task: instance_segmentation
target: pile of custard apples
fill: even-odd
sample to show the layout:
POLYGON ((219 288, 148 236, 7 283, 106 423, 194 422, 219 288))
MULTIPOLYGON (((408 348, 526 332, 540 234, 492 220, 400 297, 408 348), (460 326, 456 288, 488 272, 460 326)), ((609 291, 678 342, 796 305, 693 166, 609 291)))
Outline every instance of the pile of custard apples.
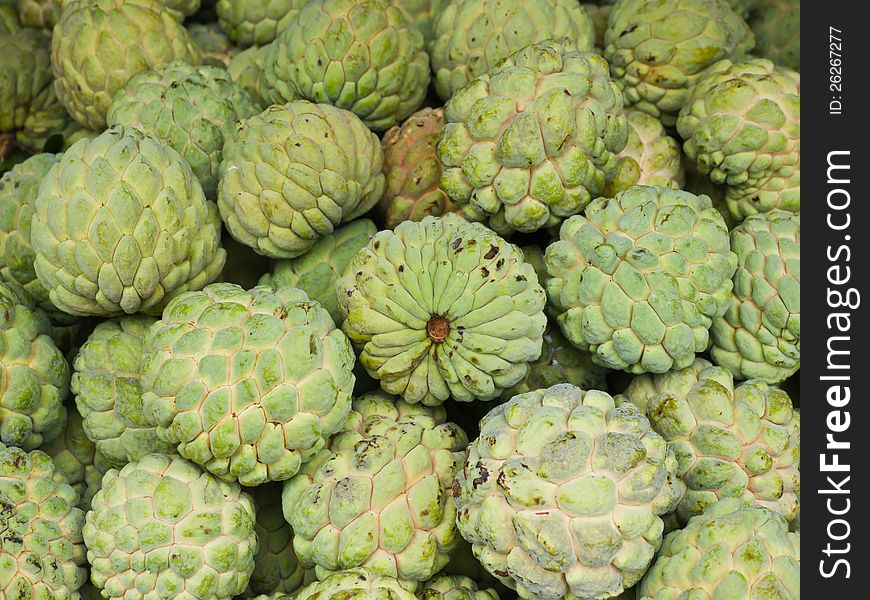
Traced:
POLYGON ((510 600, 799 600, 800 594, 800 9, 798 0, 177 0, 0 0, 0 600, 510 600))

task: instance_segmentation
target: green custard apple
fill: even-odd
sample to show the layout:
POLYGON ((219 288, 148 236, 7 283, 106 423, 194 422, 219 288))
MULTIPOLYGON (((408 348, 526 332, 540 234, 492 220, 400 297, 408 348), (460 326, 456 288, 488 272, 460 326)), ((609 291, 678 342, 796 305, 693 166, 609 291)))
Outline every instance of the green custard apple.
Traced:
POLYGON ((0 443, 0 527, 3 542, 0 548, 0 597, 11 600, 79 600, 78 589, 84 585, 87 579, 85 548, 82 533, 85 517, 78 505, 80 497, 48 455, 38 450, 28 452, 16 447, 8 447, 0 443))
POLYGON ((614 6, 608 21, 604 42, 604 57, 608 60, 614 80, 622 91, 628 108, 635 108, 661 120, 665 127, 673 128, 689 93, 707 68, 722 59, 743 56, 753 48, 754 37, 746 22, 734 11, 726 0, 619 0, 614 6))
POLYGON ((231 135, 239 121, 260 112, 246 91, 231 81, 229 73, 225 69, 209 66, 193 66, 181 60, 152 70, 134 75, 114 96, 106 117, 109 126, 132 127, 177 151, 188 163, 201 184, 207 198, 214 200, 225 137, 231 135))
POLYGON ((315 568, 318 577, 323 580, 329 573, 357 567, 368 567, 378 575, 394 577, 409 585, 427 580, 446 565, 458 538, 455 520, 455 509, 450 492, 454 476, 464 460, 467 436, 456 424, 446 422, 445 408, 409 404, 377 390, 355 400, 346 424, 317 456, 301 468, 300 473, 285 483, 282 498, 284 514, 294 533, 293 543, 301 564, 315 568))
POLYGON ((627 145, 628 127, 619 90, 611 79, 607 63, 599 54, 581 51, 571 39, 564 38, 530 45, 512 55, 453 95, 444 108, 445 124, 437 144, 437 153, 443 169, 440 185, 451 201, 458 204, 467 218, 477 221, 486 220, 492 229, 504 235, 513 231, 530 232, 558 225, 562 220, 583 210, 586 205, 603 191, 607 178, 615 174, 618 163, 617 155, 627 145))
POLYGON ((315 104, 305 101, 295 101, 285 105, 273 105, 261 113, 241 122, 224 144, 217 204, 226 227, 236 240, 271 258, 293 258, 307 253, 319 239, 334 232, 337 227, 366 213, 380 200, 384 190, 383 157, 379 139, 351 112, 325 104, 315 104))
POLYGON ((690 366, 697 354, 707 350, 712 320, 724 314, 730 301, 737 258, 730 248, 728 229, 708 197, 662 187, 634 186, 612 198, 598 198, 585 210, 585 216, 573 216, 561 226, 560 239, 546 248, 545 261, 550 276, 546 282, 548 298, 558 316, 557 321, 566 338, 579 348, 591 352, 593 361, 605 367, 639 373, 646 372, 661 373, 690 366))
POLYGON ((131 315, 104 321, 96 325, 78 352, 73 363, 71 386, 77 408, 83 418, 83 429, 98 451, 115 469, 151 453, 171 454, 176 446, 160 439, 155 426, 149 422, 144 409, 140 377, 144 340, 149 327, 156 322, 156 318, 143 315, 131 315))
POLYGON ((765 59, 751 59, 740 62, 725 60, 716 63, 705 72, 689 95, 677 121, 677 129, 685 141, 683 147, 687 159, 692 162, 700 173, 708 176, 713 183, 726 185, 726 202, 731 213, 737 219, 777 208, 796 213, 800 212, 800 73, 780 67, 765 59))
POLYGON ((92 140, 83 139, 76 142, 50 170, 39 186, 30 236, 36 258, 34 265, 38 279, 48 291, 51 302, 61 311, 76 316, 112 316, 139 312, 158 313, 171 298, 187 290, 200 289, 219 275, 226 256, 220 245, 220 222, 215 205, 207 202, 201 187, 186 161, 174 150, 134 129, 111 128, 92 140))
POLYGON ((349 410, 354 379, 352 373, 354 354, 346 337, 334 324, 326 310, 299 289, 259 286, 247 291, 236 285, 223 283, 180 295, 167 305, 161 320, 149 328, 144 343, 141 375, 142 401, 147 418, 157 427, 158 437, 177 445, 179 453, 224 480, 254 486, 273 480, 289 479, 324 446, 327 438, 340 429, 349 410))
POLYGON ((527 376, 528 364, 540 356, 546 317, 544 313, 545 295, 532 266, 524 261, 522 251, 482 225, 469 222, 454 213, 439 217, 427 217, 419 222, 405 221, 392 230, 381 231, 356 255, 337 284, 339 306, 345 318, 342 329, 360 349, 359 360, 371 377, 379 380, 381 388, 410 402, 438 406, 450 397, 457 401, 492 400, 527 376))
POLYGON ((268 101, 279 104, 300 98, 320 103, 326 103, 353 112, 372 130, 383 131, 402 121, 419 107, 425 97, 430 78, 429 65, 422 34, 390 0, 309 0, 273 41, 263 66, 261 86, 268 101))
POLYGON ((434 31, 428 47, 432 65, 435 89, 442 100, 446 101, 477 77, 497 66, 500 61, 524 47, 548 39, 567 38, 582 51, 592 51, 594 42, 594 26, 588 14, 575 0, 531 0, 515 3, 498 0, 452 0, 434 17, 434 31))
POLYGON ((91 580, 107 600, 144 600, 161 596, 170 596, 178 600, 230 600, 245 590, 254 567, 254 557, 259 543, 254 530, 255 512, 253 501, 238 485, 221 481, 187 460, 174 455, 150 454, 137 461, 129 463, 119 471, 112 468, 104 477, 102 488, 93 499, 91 511, 87 513, 83 534, 91 570, 91 580))
POLYGON ((60 436, 67 420, 64 402, 69 391, 70 372, 67 362, 50 335, 52 330, 48 317, 34 306, 27 293, 13 285, 0 283, 0 443, 31 450, 60 436))
POLYGON ((712 340, 711 356, 716 363, 729 369, 737 379, 757 378, 775 384, 783 381, 800 369, 800 216, 782 211, 772 211, 748 217, 731 232, 731 246, 738 258, 738 268, 734 276, 734 287, 732 299, 724 315, 714 320, 711 330, 712 340))
POLYGON ((70 2, 62 13, 52 38, 51 62, 58 96, 71 115, 80 123, 91 129, 103 130, 106 126, 106 114, 114 96, 133 75, 179 59, 195 64, 199 64, 200 56, 188 33, 172 12, 154 0, 90 0, 70 2))
POLYGON ((744 507, 737 499, 726 499, 712 506, 702 515, 693 518, 683 530, 672 533, 665 541, 655 562, 638 589, 637 600, 671 600, 675 598, 721 599, 754 598, 775 598, 783 600, 798 600, 800 596, 800 534, 789 533, 784 519, 776 513, 760 507, 744 507))
POLYGON ((569 384, 563 384, 519 395, 491 410, 480 422, 480 436, 470 444, 464 468, 457 474, 453 489, 459 530, 485 568, 524 599, 602 599, 614 597, 639 581, 652 562, 662 540, 663 524, 660 516, 671 511, 680 497, 681 485, 675 478, 676 461, 673 452, 641 412, 629 404, 617 406, 609 394, 595 390, 585 391, 569 384))

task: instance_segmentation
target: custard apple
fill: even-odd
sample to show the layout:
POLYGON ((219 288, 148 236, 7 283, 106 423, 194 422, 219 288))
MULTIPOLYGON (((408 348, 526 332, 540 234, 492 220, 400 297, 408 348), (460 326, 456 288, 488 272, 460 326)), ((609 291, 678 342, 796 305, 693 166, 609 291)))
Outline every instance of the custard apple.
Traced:
POLYGON ((132 315, 105 321, 98 324, 89 335, 74 360, 71 387, 78 410, 82 414, 84 431, 99 452, 115 469, 151 453, 170 454, 176 446, 158 438, 156 429, 146 418, 140 379, 140 366, 145 335, 149 327, 156 322, 155 318, 142 315, 132 315))
POLYGON ((286 28, 289 23, 293 20, 307 0, 216 0, 216 12, 220 26, 231 40, 241 47, 258 46, 263 46, 273 41, 279 32, 286 28))
POLYGON ((430 78, 429 66, 422 33, 388 0, 309 0, 272 42, 263 67, 261 86, 267 99, 278 104, 301 98, 315 102, 331 104, 354 113, 371 129, 379 131, 385 130, 402 121, 417 109, 425 97, 430 78))
POLYGON ((685 176, 679 142, 667 134, 659 120, 637 110, 628 110, 626 116, 629 126, 627 144, 617 157, 618 165, 615 174, 607 181, 602 196, 611 197, 635 185, 660 186, 676 189, 683 189, 685 176))
POLYGON ((453 0, 435 17, 433 36, 429 45, 435 89, 442 100, 447 100, 472 81, 497 66, 500 61, 528 45, 548 39, 567 38, 574 47, 582 51, 592 51, 594 43, 594 26, 589 16, 576 0, 528 0, 517 4, 500 0, 453 0))
POLYGON ((569 383, 583 389, 594 389, 607 391, 606 375, 609 371, 593 362, 590 354, 573 346, 561 333, 557 325, 551 325, 544 331, 542 350, 540 358, 530 363, 526 377, 517 384, 502 392, 502 399, 507 400, 516 395, 562 383, 569 383))
POLYGON ((229 73, 225 69, 209 66, 196 67, 182 61, 177 61, 154 70, 134 75, 114 96, 106 117, 109 126, 133 127, 177 151, 188 163, 201 184, 207 199, 214 199, 218 181, 218 171, 221 161, 225 137, 232 135, 238 122, 260 112, 247 92, 231 81, 229 73))
POLYGON ((359 360, 385 391, 402 396, 407 402, 439 405, 449 397, 461 402, 496 399, 503 390, 519 383, 527 375, 528 363, 539 358, 546 319, 543 310, 546 299, 532 266, 524 262, 522 251, 480 224, 470 223, 453 213, 440 217, 426 217, 420 222, 404 221, 394 229, 377 232, 371 242, 356 255, 337 284, 339 307, 346 317, 342 329, 361 349, 359 360))
POLYGON ((331 235, 320 238, 308 252, 297 258, 275 261, 271 271, 260 278, 259 285, 270 285, 277 288, 282 287, 300 288, 312 299, 320 303, 329 313, 335 323, 339 326, 343 320, 339 307, 336 291, 337 280, 344 275, 348 265, 359 250, 366 246, 378 230, 373 222, 367 219, 358 219, 340 227, 331 235))
POLYGON ((425 108, 410 116, 403 124, 387 131, 383 139, 384 161, 384 171, 386 179, 386 190, 377 207, 386 228, 393 229, 404 220, 419 221, 426 216, 439 216, 457 209, 439 186, 441 168, 435 149, 438 137, 444 123, 444 109, 425 108))
POLYGON ((250 595, 276 593, 294 594, 304 585, 316 580, 314 569, 304 569, 300 563, 293 546, 293 533, 284 517, 282 509, 280 483, 269 483, 256 487, 253 491, 256 514, 254 528, 258 541, 258 549, 254 558, 255 566, 250 579, 249 590, 250 595))
POLYGON ((726 499, 712 506, 701 516, 694 517, 684 529, 673 533, 667 537, 655 562, 643 580, 638 591, 638 600, 671 600, 677 598, 704 600, 750 598, 775 598, 779 600, 800 600, 800 535, 788 532, 787 525, 780 515, 761 507, 743 507, 738 499, 726 499))
POLYGON ((633 107, 661 120, 665 127, 672 128, 689 92, 705 70, 720 59, 741 57, 753 48, 754 37, 746 22, 723 0, 619 0, 613 7, 605 34, 604 56, 609 61, 613 77, 623 93, 627 109, 633 107))
POLYGON ((245 89, 258 107, 264 108, 269 104, 263 98, 260 81, 262 68, 268 51, 268 46, 261 47, 250 47, 232 56, 226 66, 233 82, 245 89))
POLYGON ((585 216, 573 216, 561 226, 560 239, 546 248, 545 260, 550 277, 546 282, 548 298, 559 314, 557 321, 567 339, 581 349, 590 351, 594 362, 609 368, 639 373, 646 372, 660 373, 689 366, 697 354, 707 349, 712 320, 724 314, 730 301, 737 256, 730 250, 728 232, 720 214, 713 208, 709 198, 663 187, 634 186, 611 199, 599 198, 586 208, 585 216))
POLYGON ((422 589, 417 595, 419 600, 499 600, 498 594, 493 588, 480 589, 475 581, 467 577, 446 575, 438 575, 423 584, 422 589))
POLYGON ((677 121, 677 129, 685 141, 683 148, 687 159, 695 164, 699 172, 708 176, 714 183, 726 185, 726 199, 730 212, 737 218, 778 208, 796 213, 800 211, 800 74, 780 67, 765 59, 751 59, 743 62, 720 61, 709 68, 690 93, 677 121))
POLYGON ((325 445, 325 439, 340 429, 350 408, 354 354, 346 337, 334 324, 326 311, 299 289, 259 286, 247 291, 236 285, 222 283, 209 285, 203 291, 183 293, 167 305, 161 320, 149 328, 144 342, 141 381, 146 417, 157 426, 158 437, 177 445, 179 453, 224 480, 254 486, 272 480, 288 480, 325 445))
POLYGON ((789 521, 797 515, 800 484, 800 421, 794 415, 791 399, 784 391, 758 380, 750 380, 736 387, 729 371, 698 358, 690 367, 661 376, 643 375, 633 381, 619 400, 637 407, 644 406, 652 426, 672 447, 678 462, 677 476, 686 483, 688 490, 677 506, 677 517, 683 525, 722 497, 737 497, 780 513, 789 521))
POLYGON ((716 363, 729 369, 737 379, 757 378, 773 384, 784 381, 800 368, 800 216, 781 211, 772 211, 763 214, 750 216, 731 232, 731 246, 738 258, 738 269, 734 276, 733 296, 725 315, 714 320, 711 328, 712 342, 711 356, 716 363))
POLYGON ((755 55, 772 60, 775 64, 800 71, 800 0, 764 0, 753 12, 749 21, 750 26, 756 38, 755 55))
POLYGON ((417 600, 415 593, 404 588, 395 578, 378 575, 368 568, 356 568, 337 572, 328 576, 324 580, 311 583, 295 596, 296 600, 417 600))
POLYGON ((49 292, 37 279, 34 267, 35 255, 31 242, 31 223, 35 207, 35 200, 39 185, 49 170, 58 160, 59 156, 51 153, 42 153, 33 156, 18 164, 0 178, 0 279, 21 286, 41 308, 50 312, 58 312, 49 300, 49 292))
POLYGON ((297 101, 288 104, 271 106, 262 113, 243 121, 225 142, 217 202, 223 219, 231 235, 239 241, 272 258, 293 258, 308 252, 320 237, 332 234, 337 226, 361 216, 377 203, 384 191, 383 159, 380 141, 353 113, 328 105, 297 101))
POLYGON ((82 529, 85 519, 84 514, 78 506, 79 497, 49 456, 38 450, 28 452, 16 447, 7 447, 0 443, 0 530, 2 537, 0 548, 0 598, 11 600, 79 600, 78 590, 87 580, 85 549, 82 538, 82 529))
POLYGON ((364 566, 379 575, 394 577, 404 582, 424 582, 445 566, 458 537, 455 521, 455 508, 449 494, 453 479, 465 456, 466 434, 455 424, 446 422, 445 408, 410 404, 377 390, 356 399, 344 428, 330 440, 327 447, 301 469, 300 473, 285 483, 282 498, 284 514, 294 533, 293 543, 300 561, 304 566, 314 566, 320 580, 331 572, 364 566))
POLYGON ((112 466, 106 458, 96 450, 94 443, 86 437, 81 416, 73 404, 67 407, 67 423, 61 435, 41 446, 40 450, 46 453, 53 461, 57 471, 63 474, 68 482, 74 489, 79 499, 78 506, 85 512, 90 511, 91 500, 101 486, 103 476, 112 466))
POLYGON ((115 94, 133 75, 179 59, 195 64, 199 63, 200 57, 186 30, 164 5, 151 0, 90 0, 70 2, 62 14, 52 37, 51 62, 58 96, 71 115, 80 123, 92 129, 104 129, 106 125, 106 113, 115 94))
POLYGON ((78 140, 49 171, 39 186, 31 232, 36 274, 56 308, 77 316, 111 316, 137 312, 158 313, 171 298, 187 290, 200 289, 219 275, 226 256, 220 245, 220 222, 215 205, 207 202, 200 185, 185 160, 177 152, 134 129, 111 128, 92 140, 78 140))
MULTIPOLYGON (((0 41, 0 138, 5 133, 14 136, 19 145, 36 152, 42 152, 49 137, 67 126, 72 120, 56 95, 55 84, 51 69, 51 36, 45 32, 25 28, 17 33, 3 36, 0 41)), ((0 149, 0 158, 5 155, 0 149)))
POLYGON ((628 128, 619 91, 611 80, 606 61, 598 54, 580 52, 570 39, 564 39, 528 45, 456 93, 445 105, 445 124, 437 144, 437 153, 443 167, 441 187, 470 220, 488 220, 491 228, 500 233, 515 231, 529 232, 557 225, 565 218, 578 213, 596 196, 603 191, 606 179, 616 173, 618 153, 626 146, 628 128))
POLYGON ((258 545, 254 527, 255 512, 252 498, 236 484, 224 482, 203 471, 196 465, 177 456, 150 454, 138 461, 129 463, 119 471, 112 469, 104 476, 102 488, 94 498, 83 529, 88 561, 91 566, 91 580, 108 600, 143 600, 162 597, 178 600, 228 600, 244 591, 254 567, 254 558, 258 545))
POLYGON ((584 391, 569 384, 563 384, 519 395, 491 410, 480 422, 480 436, 470 444, 464 468, 457 474, 453 489, 459 530, 486 569, 523 598, 545 599, 600 600, 617 595, 641 580, 661 542, 663 524, 660 516, 672 510, 682 489, 674 477, 676 463, 673 453, 639 410, 629 404, 617 407, 611 395, 597 390, 584 391))
POLYGON ((50 336, 51 326, 46 315, 34 307, 27 293, 15 286, 0 283, 0 443, 32 450, 60 435, 66 422, 66 410, 63 404, 69 390, 69 366, 50 336))

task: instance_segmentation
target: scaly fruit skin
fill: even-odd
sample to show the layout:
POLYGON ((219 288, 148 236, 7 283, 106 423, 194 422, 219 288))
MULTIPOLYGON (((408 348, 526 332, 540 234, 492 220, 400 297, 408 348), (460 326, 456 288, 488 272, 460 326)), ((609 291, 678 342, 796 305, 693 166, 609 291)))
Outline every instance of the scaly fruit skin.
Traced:
POLYGON ((31 242, 31 222, 35 208, 35 200, 39 184, 53 165, 57 162, 60 155, 42 153, 33 156, 18 164, 0 178, 0 279, 20 285, 37 302, 40 307, 50 312, 57 312, 56 308, 50 303, 48 290, 37 279, 34 267, 35 255, 31 242))
POLYGON ((298 258, 275 261, 271 272, 260 278, 259 285, 269 285, 276 288, 287 287, 302 289, 311 299, 320 303, 329 313, 336 325, 340 326, 343 320, 339 307, 336 291, 336 283, 344 274, 348 265, 359 250, 366 246, 377 232, 377 228, 373 222, 367 219, 357 219, 335 230, 332 235, 328 235, 318 240, 308 252, 298 258))
POLYGON ((3 533, 3 543, 0 549, 0 597, 18 600, 50 599, 55 600, 79 600, 78 590, 87 580, 85 549, 82 539, 82 529, 85 519, 84 514, 78 506, 79 496, 47 454, 37 450, 28 452, 16 447, 7 447, 0 443, 0 529, 3 533))
POLYGON ((707 70, 690 93, 677 121, 677 128, 684 141, 683 148, 687 158, 715 183, 727 185, 726 202, 735 219, 777 208, 796 213, 800 211, 800 74, 780 67, 765 59, 750 59, 742 62, 720 61, 707 70))
POLYGON ((575 347, 562 335, 558 327, 554 325, 548 327, 544 333, 541 355, 539 359, 530 363, 527 376, 516 385, 502 392, 502 399, 507 400, 516 395, 552 386, 559 383, 569 383, 583 389, 595 389, 607 392, 606 374, 609 370, 594 363, 590 354, 575 347))
POLYGON ((454 487, 458 528, 486 569, 518 593, 520 598, 551 599, 604 599, 618 594, 641 579, 661 542, 663 524, 660 515, 671 511, 679 497, 680 485, 674 479, 676 460, 663 439, 653 431, 647 419, 631 405, 617 407, 612 396, 597 390, 584 391, 567 383, 517 396, 494 409, 481 420, 480 437, 469 445, 465 466, 456 476, 454 487))
POLYGON ((372 130, 383 131, 402 121, 417 109, 425 97, 430 78, 429 66, 422 35, 389 0, 310 0, 272 43, 262 71, 264 94, 272 103, 280 104, 299 98, 330 104, 353 112, 372 130))
POLYGON ((354 379, 352 373, 354 357, 349 342, 322 307, 299 289, 259 286, 247 291, 233 284, 211 284, 201 291, 182 294, 164 309, 163 318, 149 329, 144 343, 141 379, 146 416, 158 427, 158 436, 177 445, 179 453, 223 479, 252 487, 271 480, 288 480, 325 445, 325 439, 340 429, 349 410, 354 379))
POLYGON ((728 232, 721 216, 713 207, 709 198, 662 187, 634 186, 612 199, 598 198, 587 208, 584 216, 571 217, 560 229, 560 239, 547 248, 545 259, 550 277, 546 282, 548 298, 559 314, 557 321, 566 337, 579 348, 590 351, 596 364, 635 373, 661 373, 690 366, 697 354, 707 349, 712 319, 723 316, 730 301, 737 260, 729 245, 728 232))
POLYGON ((67 481, 75 490, 79 499, 78 507, 85 512, 90 510, 92 498, 101 487, 102 477, 112 466, 106 458, 96 450, 94 443, 87 437, 83 427, 82 418, 74 406, 67 406, 67 422, 62 434, 56 438, 42 445, 39 449, 51 457, 58 471, 64 475, 67 481))
POLYGON ((424 43, 428 45, 434 37, 434 22, 437 17, 446 7, 451 0, 390 0, 391 4, 401 10, 409 23, 413 23, 423 36, 424 43))
POLYGON ((61 9, 58 0, 17 0, 17 6, 18 12, 22 26, 30 28, 51 30, 58 20, 60 15, 61 9))
POLYGON ((233 82, 245 89, 259 108, 264 109, 269 103, 264 100, 261 89, 261 73, 268 49, 267 45, 262 47, 250 47, 232 56, 226 66, 233 82))
POLYGON ((626 146, 618 156, 618 164, 615 174, 607 181, 602 195, 613 198, 619 193, 635 185, 660 186, 676 189, 683 189, 685 176, 679 142, 667 134, 659 120, 638 110, 630 110, 625 112, 629 127, 626 146))
POLYGON ((749 23, 756 38, 755 55, 772 60, 775 64, 800 71, 800 0, 765 0, 753 11, 749 23))
POLYGON ((594 26, 589 16, 575 0, 529 0, 519 3, 506 3, 499 0, 457 0, 449 2, 435 18, 433 38, 429 45, 435 88, 439 96, 446 101, 469 83, 498 65, 500 61, 528 45, 548 39, 568 38, 580 51, 592 51, 594 43, 594 26))
POLYGON ((229 73, 225 69, 209 66, 195 67, 181 60, 151 71, 136 74, 115 94, 106 117, 109 126, 134 127, 156 140, 173 148, 185 159, 200 182, 207 199, 214 199, 218 182, 218 171, 223 155, 225 137, 232 135, 238 122, 260 112, 246 91, 231 81, 229 73))
POLYGON ((155 428, 147 419, 142 399, 142 387, 140 381, 140 366, 145 335, 148 329, 158 319, 141 315, 133 315, 105 321, 96 326, 80 349, 74 361, 71 385, 77 407, 83 418, 84 432, 115 469, 151 453, 169 454, 174 451, 175 445, 159 439, 155 428))
POLYGON ((670 600, 676 598, 690 598, 699 600, 725 598, 775 598, 785 600, 798 600, 800 596, 800 535, 788 532, 787 525, 780 515, 760 507, 744 507, 737 499, 728 499, 711 506, 703 515, 693 518, 685 529, 673 533, 667 537, 655 562, 643 580, 638 590, 638 600, 670 600))
POLYGON ((422 589, 417 595, 420 600, 500 600, 497 593, 493 588, 479 589, 477 583, 468 577, 447 575, 439 575, 424 583, 422 589))
POLYGON ((393 229, 404 220, 419 221, 426 216, 439 216, 457 210, 439 186, 442 171, 435 150, 438 137, 444 123, 444 109, 425 108, 410 116, 403 124, 387 131, 383 138, 384 168, 386 179, 386 190, 378 206, 378 211, 382 217, 386 228, 393 229))
POLYGON ((34 307, 26 292, 9 284, 0 283, 0 443, 17 446, 29 451, 61 435, 66 419, 66 410, 63 404, 69 390, 69 366, 50 336, 51 326, 45 314, 34 307))
POLYGON ((320 580, 332 572, 363 566, 382 576, 394 577, 411 585, 428 579, 445 566, 458 537, 455 521, 455 507, 449 492, 454 476, 464 460, 467 436, 456 424, 446 422, 445 408, 409 404, 380 391, 362 395, 356 400, 343 428, 313 460, 302 467, 300 473, 285 483, 282 498, 284 514, 294 533, 294 547, 303 566, 314 566, 320 580))
POLYGON ((711 328, 712 342, 711 356, 717 364, 730 370, 735 377, 741 379, 757 378, 773 384, 784 381, 800 368, 800 216, 780 211, 771 212, 750 216, 731 232, 731 246, 738 258, 738 267, 733 279, 734 283, 733 297, 725 314, 714 320, 711 328))
POLYGON ((565 38, 537 43, 524 48, 456 93, 445 106, 445 125, 438 141, 437 152, 443 167, 441 187, 470 220, 488 220, 490 227, 502 234, 516 230, 528 232, 557 225, 565 218, 578 213, 604 189, 605 180, 615 172, 618 154, 626 145, 628 128, 619 91, 611 79, 606 61, 597 54, 579 51, 571 40, 565 38))
POLYGON ((103 130, 106 126, 106 113, 116 92, 121 89, 132 75, 180 59, 198 65, 200 57, 187 32, 175 17, 160 4, 149 0, 90 0, 86 2, 72 2, 63 12, 53 34, 51 60, 58 96, 71 115, 80 123, 92 129, 103 130))
POLYGON ((330 575, 321 581, 313 582, 304 588, 295 596, 296 600, 417 600, 415 594, 407 589, 395 578, 377 575, 370 569, 364 567, 345 570, 330 575))
POLYGON ((316 580, 314 570, 303 568, 293 547, 293 533, 282 512, 281 493, 280 484, 272 483, 258 486, 253 492, 256 510, 256 521, 254 527, 258 541, 258 549, 254 559, 255 564, 249 585, 250 595, 275 593, 282 594, 293 594, 303 586, 316 580))
POLYGON ((729 371, 700 359, 689 368, 667 375, 662 383, 650 375, 639 377, 625 392, 623 399, 637 406, 646 405, 646 413, 653 427, 673 449, 679 464, 677 474, 689 488, 677 507, 677 517, 683 525, 718 500, 727 497, 736 497, 780 513, 789 521, 796 516, 799 504, 797 495, 800 488, 800 421, 795 416, 790 398, 784 391, 758 380, 751 380, 735 387, 729 371))
POLYGON ((450 213, 442 217, 426 217, 420 222, 405 221, 393 230, 379 231, 368 245, 356 255, 337 284, 339 306, 345 318, 342 328, 361 349, 359 361, 387 392, 399 395, 407 402, 439 405, 450 397, 457 401, 492 400, 525 377, 529 362, 539 358, 546 319, 543 310, 546 298, 532 266, 523 261, 522 251, 483 226, 450 213))
POLYGON ((215 205, 207 202, 200 185, 187 163, 177 152, 134 129, 110 128, 92 141, 84 139, 75 143, 51 169, 40 184, 30 238, 36 255, 35 270, 40 282, 48 289, 51 302, 63 312, 77 316, 113 316, 138 312, 158 313, 172 297, 189 290, 200 289, 217 277, 225 261, 225 252, 220 246, 220 222, 215 205))
POLYGON ((294 258, 308 252, 319 238, 333 233, 337 226, 361 216, 376 204, 384 191, 383 159, 380 141, 353 113, 328 105, 296 100, 288 104, 271 106, 262 113, 243 121, 225 143, 218 194, 218 207, 229 232, 237 240, 261 254, 274 258, 294 258))
POLYGON ((620 0, 613 8, 605 35, 604 57, 609 61, 613 77, 623 92, 626 104, 661 120, 665 127, 672 128, 690 91, 705 69, 721 59, 741 56, 753 48, 754 37, 745 21, 730 8, 725 0, 620 0))
POLYGON ((177 456, 150 454, 117 470, 112 469, 104 476, 102 489, 95 496, 83 530, 92 581, 107 599, 142 600, 168 595, 177 600, 227 600, 244 592, 254 567, 254 558, 258 545, 254 529, 255 510, 252 499, 235 484, 220 481, 194 464, 177 456))
POLYGON ((51 68, 51 36, 42 31, 25 29, 15 34, 4 36, 2 40, 3 50, 0 54, 0 133, 14 133, 18 142, 31 150, 42 151, 45 139, 55 132, 66 127, 71 119, 56 94, 51 68))
POLYGON ((231 40, 241 47, 246 48, 250 46, 264 46, 274 40, 279 32, 286 28, 289 23, 293 20, 307 0, 263 0, 254 2, 234 0, 217 0, 216 5, 216 12, 220 26, 231 40))

